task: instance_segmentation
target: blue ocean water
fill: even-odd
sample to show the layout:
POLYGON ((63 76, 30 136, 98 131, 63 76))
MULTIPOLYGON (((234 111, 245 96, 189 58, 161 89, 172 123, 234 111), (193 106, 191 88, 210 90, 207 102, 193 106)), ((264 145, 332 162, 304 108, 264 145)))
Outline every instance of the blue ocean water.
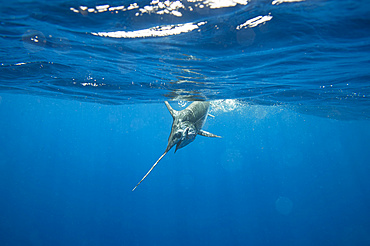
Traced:
POLYGON ((88 0, 20 1, 0 1, 0 245, 325 245, 370 245, 370 123, 370 2, 366 0, 268 0, 97 1, 88 0), (182 109, 197 99, 212 101, 210 112, 214 117, 208 117, 204 129, 224 138, 214 139, 198 136, 194 142, 174 154, 171 150, 136 191, 131 190, 166 149, 172 119, 163 101, 169 100, 176 110, 182 109))

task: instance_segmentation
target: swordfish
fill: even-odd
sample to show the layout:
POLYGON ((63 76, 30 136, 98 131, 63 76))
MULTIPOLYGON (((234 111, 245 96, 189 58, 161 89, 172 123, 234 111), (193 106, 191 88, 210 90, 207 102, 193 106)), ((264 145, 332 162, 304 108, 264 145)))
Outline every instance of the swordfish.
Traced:
POLYGON ((201 129, 205 123, 208 113, 210 103, 206 101, 196 101, 192 103, 186 108, 180 111, 174 110, 166 100, 165 103, 169 111, 173 118, 173 121, 170 135, 168 140, 168 144, 165 151, 154 164, 146 174, 140 181, 132 190, 133 192, 140 184, 150 173, 162 158, 167 154, 170 149, 176 145, 175 153, 179 149, 184 147, 193 141, 197 135, 208 137, 212 137, 221 138, 221 137, 203 130, 201 129))

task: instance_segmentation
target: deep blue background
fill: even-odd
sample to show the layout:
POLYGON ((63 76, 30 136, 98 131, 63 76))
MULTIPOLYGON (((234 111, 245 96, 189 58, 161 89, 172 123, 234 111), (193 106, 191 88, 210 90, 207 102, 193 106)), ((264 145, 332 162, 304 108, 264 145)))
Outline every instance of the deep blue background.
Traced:
POLYGON ((255 106, 242 106, 231 112, 212 111, 216 118, 209 118, 204 129, 224 137, 219 139, 199 137, 190 145, 174 154, 170 152, 135 192, 131 190, 165 149, 172 119, 164 104, 143 104, 112 106, 24 95, 2 94, 0 108, 0 229, 0 245, 368 245, 370 226, 370 181, 369 152, 370 126, 368 121, 339 121, 298 114, 283 107, 255 106))
MULTIPOLYGON (((270 0, 251 0, 245 6, 241 1, 234 6, 215 9, 208 6, 209 0, 194 2, 183 0, 182 16, 141 13, 140 9, 94 12, 100 5, 127 6, 135 2, 141 8, 152 6, 151 0, 54 0, 0 0, 0 246, 49 245, 61 246, 72 245, 187 245, 310 245, 357 246, 370 245, 370 85, 370 0, 314 0, 277 4, 270 0), (209 117, 204 129, 224 138, 218 139, 201 137, 175 154, 171 150, 135 192, 130 191, 166 149, 172 119, 163 101, 198 99, 233 99, 214 102, 211 112, 216 118, 209 117), (124 31, 130 34, 158 26, 164 29, 188 23, 199 27, 192 31, 176 35, 159 37, 115 38, 94 35, 94 33, 124 31), (260 17, 271 17, 266 23, 240 28, 242 24, 260 17)), ((177 101, 171 104, 179 109, 177 101)))

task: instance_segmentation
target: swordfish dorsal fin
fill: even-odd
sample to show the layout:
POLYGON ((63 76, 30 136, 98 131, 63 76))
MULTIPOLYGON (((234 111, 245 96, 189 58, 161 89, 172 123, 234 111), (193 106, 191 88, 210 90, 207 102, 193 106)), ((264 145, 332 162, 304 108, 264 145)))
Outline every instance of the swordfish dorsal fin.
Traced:
POLYGON ((207 137, 211 137, 222 138, 222 137, 211 133, 203 130, 199 130, 198 135, 204 136, 207 137))
POLYGON ((171 107, 170 105, 166 100, 165 103, 169 111, 173 118, 174 120, 178 112, 171 107))

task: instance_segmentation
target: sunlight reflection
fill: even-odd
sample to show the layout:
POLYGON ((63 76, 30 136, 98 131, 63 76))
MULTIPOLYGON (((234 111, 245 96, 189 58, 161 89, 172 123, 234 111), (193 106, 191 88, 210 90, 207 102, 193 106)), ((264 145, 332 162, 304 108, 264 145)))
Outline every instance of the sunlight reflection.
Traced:
POLYGON ((200 22, 196 24, 192 23, 189 23, 173 25, 158 26, 147 29, 145 29, 134 31, 124 31, 108 32, 104 32, 92 33, 93 35, 100 36, 118 38, 136 38, 155 37, 159 37, 175 35, 192 31, 199 28, 199 26, 203 25, 207 22, 200 22))
POLYGON ((235 28, 238 30, 242 29, 243 27, 245 28, 249 27, 250 28, 258 26, 258 25, 266 23, 266 22, 271 20, 273 17, 270 15, 266 15, 268 16, 260 16, 253 18, 238 26, 235 28))
POLYGON ((306 0, 274 0, 272 3, 272 5, 277 5, 285 2, 289 3, 287 2, 301 2, 306 0))
POLYGON ((182 17, 180 10, 187 10, 192 11, 196 8, 202 9, 206 7, 213 9, 231 7, 238 5, 247 5, 250 0, 195 0, 179 1, 181 0, 171 1, 167 0, 163 1, 156 0, 152 0, 149 4, 144 6, 140 6, 136 3, 131 3, 128 7, 122 6, 99 5, 94 7, 80 6, 78 8, 70 7, 70 10, 76 13, 79 13, 83 15, 86 15, 90 13, 102 13, 108 11, 112 13, 118 13, 121 11, 127 11, 136 9, 140 10, 134 14, 137 16, 145 14, 155 14, 162 15, 166 14, 171 15, 178 17, 182 17), (187 3, 185 7, 183 2, 187 3))
POLYGON ((249 1, 247 0, 204 0, 206 1, 198 0, 188 0, 188 2, 195 2, 199 3, 194 7, 204 8, 202 7, 206 6, 212 9, 228 7, 232 7, 237 5, 238 4, 243 5, 247 5, 249 1))
POLYGON ((185 9, 185 6, 183 5, 181 1, 174 1, 172 2, 167 0, 163 2, 162 2, 158 0, 153 0, 150 4, 149 6, 143 6, 145 7, 138 9, 141 13, 141 15, 145 13, 149 13, 149 14, 153 13, 162 15, 163 14, 171 14, 175 16, 180 17, 181 17, 183 13, 179 12, 179 9, 185 9))

